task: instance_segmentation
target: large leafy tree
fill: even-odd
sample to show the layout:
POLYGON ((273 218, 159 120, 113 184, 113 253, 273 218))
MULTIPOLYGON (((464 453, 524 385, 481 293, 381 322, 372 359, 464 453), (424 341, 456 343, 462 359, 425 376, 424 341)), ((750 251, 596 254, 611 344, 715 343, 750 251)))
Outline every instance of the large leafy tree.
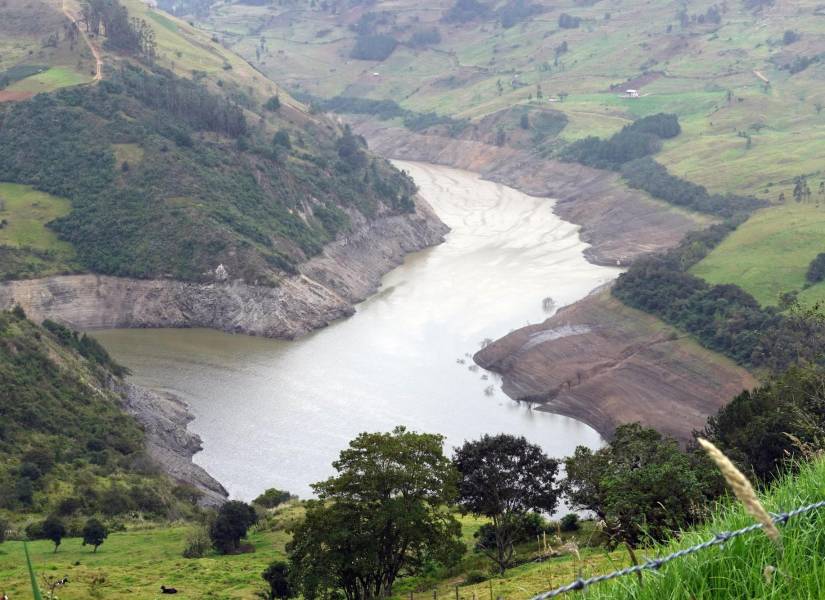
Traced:
POLYGON ((609 445, 595 452, 580 445, 571 457, 565 459, 566 478, 563 483, 563 488, 573 508, 593 511, 605 522, 614 542, 623 541, 636 546, 646 535, 655 540, 664 539, 668 534, 694 522, 698 515, 696 510, 705 500, 705 480, 697 470, 702 463, 681 451, 676 441, 635 423, 618 427, 613 440, 609 445))
POLYGON ((333 464, 338 475, 312 486, 320 499, 308 502, 305 520, 293 530, 293 540, 288 547, 292 580, 305 598, 311 599, 338 589, 350 600, 366 600, 389 596, 397 576, 417 574, 431 563, 454 564, 465 550, 460 541, 460 525, 446 508, 455 498, 455 471, 443 452, 443 436, 414 433, 400 427, 389 433, 363 433, 357 437, 333 464))
POLYGON ((245 537, 249 528, 258 520, 254 508, 241 501, 230 501, 223 504, 210 528, 210 537, 215 549, 224 554, 236 553, 239 548, 241 539, 245 537))
POLYGON ((82 531, 83 545, 89 545, 93 546, 93 553, 97 551, 98 547, 102 545, 108 536, 108 532, 105 526, 97 519, 91 517, 85 524, 82 531))
POLYGON ((479 440, 466 442, 462 447, 457 448, 453 459, 461 477, 459 484, 459 504, 463 511, 488 517, 492 520, 493 535, 486 536, 487 543, 482 540, 479 546, 497 565, 501 573, 511 564, 515 554, 514 544, 519 535, 524 515, 530 511, 552 511, 557 504, 558 492, 555 483, 559 461, 547 457, 540 447, 530 443, 523 437, 502 434, 494 436, 486 435, 479 440))

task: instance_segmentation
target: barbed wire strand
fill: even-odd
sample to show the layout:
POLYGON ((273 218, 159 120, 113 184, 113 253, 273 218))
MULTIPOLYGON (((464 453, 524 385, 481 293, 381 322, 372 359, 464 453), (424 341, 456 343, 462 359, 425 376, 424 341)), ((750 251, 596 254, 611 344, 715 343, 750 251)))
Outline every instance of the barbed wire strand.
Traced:
MULTIPOLYGON (((592 585, 629 575, 640 573, 647 570, 656 571, 667 563, 701 551, 714 546, 723 544, 731 539, 762 529, 763 523, 756 523, 741 529, 728 532, 719 532, 714 537, 703 542, 677 551, 671 554, 658 558, 648 560, 643 563, 585 579, 580 578, 568 584, 532 597, 532 600, 546 600, 573 591, 580 591, 592 585)), ((825 507, 825 500, 815 503, 800 507, 791 511, 777 514, 772 514, 771 519, 775 524, 784 525, 789 519, 814 510, 825 507)))

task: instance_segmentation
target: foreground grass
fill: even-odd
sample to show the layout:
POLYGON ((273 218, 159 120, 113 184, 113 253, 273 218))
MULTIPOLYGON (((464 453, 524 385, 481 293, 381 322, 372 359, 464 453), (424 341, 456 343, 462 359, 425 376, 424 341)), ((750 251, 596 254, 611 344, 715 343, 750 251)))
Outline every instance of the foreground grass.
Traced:
MULTIPOLYGON (((53 545, 47 541, 30 542, 29 547, 34 567, 41 581, 41 575, 59 577, 68 576, 70 584, 60 591, 61 600, 87 600, 91 598, 119 599, 124 598, 153 598, 159 595, 160 584, 179 588, 178 598, 251 599, 264 587, 260 574, 270 562, 282 557, 287 536, 282 530, 253 533, 249 539, 256 552, 234 556, 214 555, 199 559, 184 559, 181 554, 190 528, 185 525, 112 533, 97 553, 92 553, 91 548, 82 546, 79 538, 64 539, 57 553, 53 553, 53 545)), ((4 591, 12 598, 31 598, 31 592, 28 583, 22 542, 6 542, 0 546, 0 592, 4 591)))
MULTIPOLYGON (((766 598, 775 599, 802 598, 825 598, 825 508, 792 519, 780 528, 784 550, 780 552, 763 533, 758 532, 735 539, 720 547, 710 549, 669 564, 656 573, 645 573, 641 586, 635 578, 628 578, 594 588, 585 596, 590 599, 623 598, 638 600, 654 600, 766 598)), ((797 477, 786 477, 763 495, 763 502, 769 511, 780 512, 825 499, 825 459, 804 466, 797 477)), ((688 533, 672 544, 653 549, 648 555, 659 556, 708 539, 718 532, 735 530, 754 523, 739 505, 724 505, 706 525, 688 533)))

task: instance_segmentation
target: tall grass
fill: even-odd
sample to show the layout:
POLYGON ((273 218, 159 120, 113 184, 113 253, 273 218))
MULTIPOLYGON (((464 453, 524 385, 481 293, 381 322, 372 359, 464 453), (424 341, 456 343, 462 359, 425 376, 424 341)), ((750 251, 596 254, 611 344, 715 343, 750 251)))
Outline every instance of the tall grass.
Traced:
MULTIPOLYGON (((819 509, 792 519, 780 529, 784 551, 780 551, 763 532, 757 532, 734 539, 721 546, 709 549, 666 565, 658 572, 645 574, 641 584, 634 578, 626 578, 591 588, 584 596, 589 600, 613 598, 640 600, 726 599, 756 598, 777 599, 800 598, 810 599, 825 598, 825 509, 819 509)), ((787 476, 770 488, 760 499, 770 512, 782 512, 825 499, 825 460, 819 460, 802 466, 797 476, 787 476)), ((711 538, 718 532, 735 530, 752 524, 753 520, 740 503, 726 502, 719 506, 710 520, 701 527, 686 533, 677 540, 650 550, 650 557, 659 556, 711 538)))

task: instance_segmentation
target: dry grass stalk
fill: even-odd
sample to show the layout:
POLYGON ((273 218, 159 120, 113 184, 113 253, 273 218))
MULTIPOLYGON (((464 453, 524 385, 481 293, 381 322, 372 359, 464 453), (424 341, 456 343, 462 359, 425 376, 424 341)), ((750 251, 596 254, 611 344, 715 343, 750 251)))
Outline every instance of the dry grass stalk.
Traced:
POLYGON ((713 444, 707 440, 699 438, 698 442, 721 471, 726 481, 733 491, 735 495, 744 506, 749 514, 762 524, 766 535, 781 549, 781 538, 780 533, 769 514, 759 500, 753 488, 748 480, 722 452, 713 444))

